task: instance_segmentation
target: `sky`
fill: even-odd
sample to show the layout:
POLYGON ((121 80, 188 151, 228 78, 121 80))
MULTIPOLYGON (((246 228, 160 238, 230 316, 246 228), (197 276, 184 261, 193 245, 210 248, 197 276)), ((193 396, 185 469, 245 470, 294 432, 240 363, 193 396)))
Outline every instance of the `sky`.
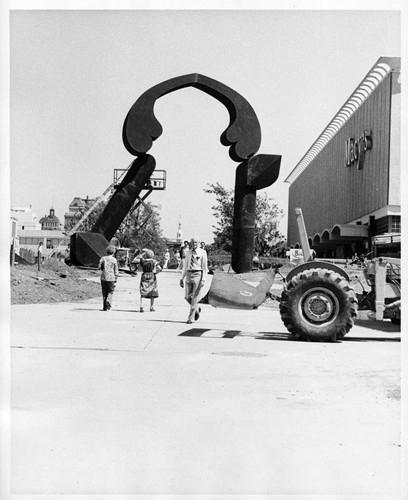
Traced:
MULTIPOLYGON (((372 2, 345 2, 343 10, 313 9, 313 3, 303 2, 297 8, 193 9, 105 8, 79 9, 73 4, 72 10, 28 9, 30 4, 20 1, 16 10, 10 9, 10 155, 9 162, 10 206, 31 206, 39 218, 47 214, 52 206, 62 223, 69 204, 74 197, 99 197, 112 181, 114 169, 126 169, 134 159, 122 143, 122 128, 127 112, 143 92, 167 79, 190 73, 199 73, 219 81, 235 90, 251 104, 260 122, 262 139, 258 154, 277 154, 282 156, 279 179, 266 192, 286 213, 280 221, 280 230, 286 234, 288 184, 284 180, 380 57, 401 55, 401 14, 391 2, 381 2, 381 10, 373 10, 377 4, 372 2)), ((167 190, 153 192, 146 200, 160 206, 161 224, 164 236, 175 239, 180 218, 184 240, 196 235, 207 243, 212 243, 215 220, 213 214, 214 196, 203 192, 208 185, 218 183, 229 189, 234 189, 236 163, 229 158, 228 149, 220 144, 220 136, 229 123, 228 111, 221 103, 197 89, 191 87, 170 93, 157 101, 154 111, 164 130, 148 152, 156 158, 156 169, 167 171, 167 190)))
MULTIPOLYGON (((128 168, 133 159, 122 143, 122 128, 127 112, 142 93, 167 79, 190 73, 199 73, 222 82, 243 96, 255 110, 262 130, 262 141, 258 154, 278 154, 282 156, 281 169, 277 182, 265 191, 286 213, 289 186, 285 179, 380 57, 401 55, 401 11, 403 15, 404 38, 403 55, 406 51, 407 2, 403 0, 282 1, 268 0, 227 0, 212 2, 201 0, 138 1, 56 0, 1 0, 0 5, 0 109, 0 213, 2 227, 9 228, 9 207, 30 205, 39 218, 47 214, 52 206, 61 221, 73 197, 98 197, 112 181, 114 169, 128 168)), ((186 88, 160 98, 155 107, 156 116, 163 126, 163 133, 148 152, 155 157, 158 169, 167 171, 167 190, 153 192, 147 200, 159 205, 164 236, 175 239, 180 216, 184 240, 196 235, 211 244, 215 222, 211 208, 215 200, 203 190, 213 182, 233 190, 237 164, 228 157, 228 148, 221 145, 219 138, 229 122, 227 110, 216 100, 194 88, 186 88)), ((2 331, 9 331, 10 294, 8 281, 10 241, 4 230, 0 258, 2 274, 0 300, 2 331)), ((3 397, 9 393, 9 336, 2 335, 1 355, 3 397)), ((402 166, 406 164, 406 150, 403 146, 402 166)), ((286 234, 285 216, 279 228, 286 234)))

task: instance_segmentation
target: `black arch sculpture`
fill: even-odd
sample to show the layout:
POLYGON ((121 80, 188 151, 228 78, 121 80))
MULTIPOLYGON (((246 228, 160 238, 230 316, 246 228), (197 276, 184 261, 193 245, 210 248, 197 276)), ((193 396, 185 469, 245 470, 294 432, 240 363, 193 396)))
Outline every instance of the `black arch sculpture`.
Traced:
POLYGON ((123 141, 126 148, 131 154, 138 156, 150 150, 154 141, 162 134, 163 128, 154 115, 154 105, 158 98, 177 90, 192 86, 210 95, 223 104, 229 112, 230 122, 226 130, 221 134, 220 141, 225 146, 230 146, 229 154, 232 160, 239 162, 247 159, 258 151, 261 141, 261 131, 259 122, 253 109, 243 97, 232 89, 221 83, 208 77, 194 73, 188 75, 180 76, 163 82, 151 88, 141 95, 131 108, 126 117, 123 128, 123 141))
MULTIPOLYGON (((162 134, 163 128, 154 114, 154 106, 157 99, 173 91, 192 86, 210 95, 223 104, 229 112, 230 122, 220 138, 222 144, 229 147, 229 157, 236 162, 241 162, 236 169, 232 254, 232 267, 237 274, 252 270, 254 248, 256 191, 271 185, 278 179, 281 155, 256 155, 261 143, 261 131, 259 122, 253 108, 241 95, 220 82, 197 73, 192 73, 167 80, 151 88, 142 94, 129 110, 124 122, 122 134, 123 142, 127 150, 136 157, 128 171, 86 239, 94 241, 93 248, 104 246, 113 236, 131 208, 154 170, 156 162, 153 156, 147 154, 156 139, 162 134), (103 245, 96 245, 97 235, 103 236, 103 245)), ((71 254, 78 256, 80 252, 80 246, 75 238, 71 240, 71 254)))

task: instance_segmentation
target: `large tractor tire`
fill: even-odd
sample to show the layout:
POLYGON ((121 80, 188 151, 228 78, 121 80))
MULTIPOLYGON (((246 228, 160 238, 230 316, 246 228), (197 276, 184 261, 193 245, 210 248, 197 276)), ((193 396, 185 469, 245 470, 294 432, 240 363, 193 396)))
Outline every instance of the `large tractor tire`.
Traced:
POLYGON ((301 272, 293 276, 282 293, 280 305, 280 312, 283 323, 289 332, 304 340, 323 341, 334 341, 342 339, 352 327, 357 314, 358 304, 354 291, 347 280, 339 274, 330 270, 322 268, 316 268, 301 272))

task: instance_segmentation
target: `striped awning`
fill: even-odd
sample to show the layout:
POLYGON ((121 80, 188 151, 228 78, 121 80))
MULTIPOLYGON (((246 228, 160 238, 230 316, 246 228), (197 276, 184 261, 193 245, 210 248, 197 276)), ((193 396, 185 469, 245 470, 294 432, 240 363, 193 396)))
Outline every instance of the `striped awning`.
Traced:
POLYGON ((400 70, 401 58, 397 57, 381 57, 372 68, 354 92, 309 149, 285 180, 284 182, 293 183, 312 161, 323 149, 342 127, 369 97, 372 93, 391 72, 400 70))

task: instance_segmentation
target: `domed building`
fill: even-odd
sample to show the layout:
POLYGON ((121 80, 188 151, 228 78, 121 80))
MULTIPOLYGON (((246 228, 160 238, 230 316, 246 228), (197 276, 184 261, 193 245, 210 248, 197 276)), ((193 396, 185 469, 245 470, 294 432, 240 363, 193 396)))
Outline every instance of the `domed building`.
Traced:
POLYGON ((55 210, 51 207, 49 215, 47 216, 42 217, 39 222, 41 225, 41 229, 44 230, 60 231, 62 229, 62 225, 59 219, 55 214, 55 210))
POLYGON ((62 231, 61 224, 52 207, 48 216, 45 216, 38 221, 37 217, 31 207, 16 207, 11 209, 11 215, 17 222, 17 234, 14 242, 16 255, 17 254, 28 262, 34 263, 36 258, 39 244, 43 244, 43 257, 48 256, 53 249, 58 248, 58 252, 55 256, 59 258, 63 256, 67 247, 64 243, 65 236, 62 231))

